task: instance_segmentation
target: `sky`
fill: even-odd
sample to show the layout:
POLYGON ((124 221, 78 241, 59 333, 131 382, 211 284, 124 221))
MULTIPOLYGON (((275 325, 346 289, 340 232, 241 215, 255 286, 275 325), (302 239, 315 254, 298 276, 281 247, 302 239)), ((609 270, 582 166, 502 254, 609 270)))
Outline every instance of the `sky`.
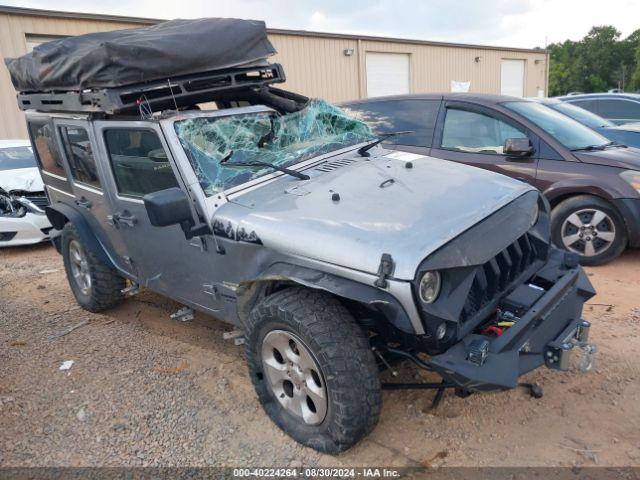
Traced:
POLYGON ((0 0, 0 4, 22 7, 167 19, 176 18, 193 18, 209 16, 247 18, 264 20, 268 27, 300 30, 373 35, 426 40, 528 48, 543 47, 547 44, 567 40, 580 40, 594 25, 613 25, 626 36, 640 27, 640 0, 369 0, 177 0, 66 0, 0 0))

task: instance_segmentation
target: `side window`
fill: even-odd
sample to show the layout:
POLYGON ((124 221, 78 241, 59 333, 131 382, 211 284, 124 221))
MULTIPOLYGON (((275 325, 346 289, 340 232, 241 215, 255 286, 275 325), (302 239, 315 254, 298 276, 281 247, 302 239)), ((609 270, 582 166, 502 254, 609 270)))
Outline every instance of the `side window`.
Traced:
POLYGON ((35 148, 36 157, 42 169, 46 172, 66 178, 66 176, 51 125, 49 122, 29 122, 29 130, 33 144, 35 148))
POLYGON ((500 120, 485 114, 463 110, 451 108, 447 110, 444 124, 441 148, 473 153, 494 154, 503 154, 503 147, 506 140, 510 138, 528 138, 522 131, 500 120))
POLYGON ((96 166, 91 143, 87 132, 85 128, 74 126, 62 126, 59 129, 63 147, 67 158, 70 171, 72 177, 76 182, 83 183, 96 188, 102 189, 98 178, 96 166))
POLYGON ((596 114, 601 115, 597 104, 600 103, 595 100, 576 100, 574 101, 572 100, 567 103, 569 103, 589 111, 596 114))
POLYGON ((607 99, 598 101, 598 107, 601 116, 612 119, 625 119, 640 120, 640 103, 630 101, 622 100, 607 99))
POLYGON ((436 121, 440 100, 390 100, 368 103, 364 102, 344 107, 345 112, 349 115, 368 124, 376 134, 381 134, 400 131, 409 131, 413 133, 391 137, 386 143, 415 146, 430 146, 436 121))
POLYGON ((110 129, 105 131, 105 140, 113 172, 119 193, 126 196, 141 197, 146 194, 169 188, 178 186, 177 182, 166 153, 155 131, 144 129, 110 129))

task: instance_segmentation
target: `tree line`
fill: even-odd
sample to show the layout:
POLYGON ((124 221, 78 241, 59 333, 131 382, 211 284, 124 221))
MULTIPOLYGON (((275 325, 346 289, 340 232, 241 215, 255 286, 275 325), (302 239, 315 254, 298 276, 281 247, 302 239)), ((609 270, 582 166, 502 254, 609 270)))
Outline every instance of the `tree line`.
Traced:
POLYGON ((616 87, 630 93, 640 89, 640 28, 625 38, 621 38, 621 34, 614 26, 598 26, 592 28, 584 38, 578 41, 567 40, 563 42, 550 44, 547 48, 550 54, 549 77, 549 95, 553 96, 566 94, 574 91, 578 91, 586 93, 607 91, 616 87))

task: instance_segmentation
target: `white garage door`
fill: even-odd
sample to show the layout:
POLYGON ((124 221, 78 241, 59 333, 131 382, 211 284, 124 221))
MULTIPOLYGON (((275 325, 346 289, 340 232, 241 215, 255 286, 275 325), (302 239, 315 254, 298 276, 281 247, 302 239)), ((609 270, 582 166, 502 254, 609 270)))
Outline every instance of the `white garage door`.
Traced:
POLYGON ((387 95, 406 94, 410 92, 409 87, 409 54, 386 53, 366 52, 366 65, 367 97, 375 97, 387 95))
POLYGON ((502 60, 501 71, 501 94, 522 97, 524 96, 524 84, 525 60, 514 60, 510 59, 508 60, 502 60))

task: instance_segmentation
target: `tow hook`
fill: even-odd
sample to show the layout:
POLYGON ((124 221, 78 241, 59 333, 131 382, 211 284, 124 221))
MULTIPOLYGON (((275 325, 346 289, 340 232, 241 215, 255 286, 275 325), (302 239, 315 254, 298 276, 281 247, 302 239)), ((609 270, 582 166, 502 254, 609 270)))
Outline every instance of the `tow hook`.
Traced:
POLYGON ((582 352, 582 356, 578 362, 577 366, 580 371, 584 373, 590 372, 594 368, 597 349, 596 345, 588 342, 590 323, 583 319, 573 333, 562 342, 553 342, 547 345, 545 356, 545 363, 549 368, 561 370, 568 370, 570 366, 570 361, 571 353, 574 348, 579 348, 582 352))

